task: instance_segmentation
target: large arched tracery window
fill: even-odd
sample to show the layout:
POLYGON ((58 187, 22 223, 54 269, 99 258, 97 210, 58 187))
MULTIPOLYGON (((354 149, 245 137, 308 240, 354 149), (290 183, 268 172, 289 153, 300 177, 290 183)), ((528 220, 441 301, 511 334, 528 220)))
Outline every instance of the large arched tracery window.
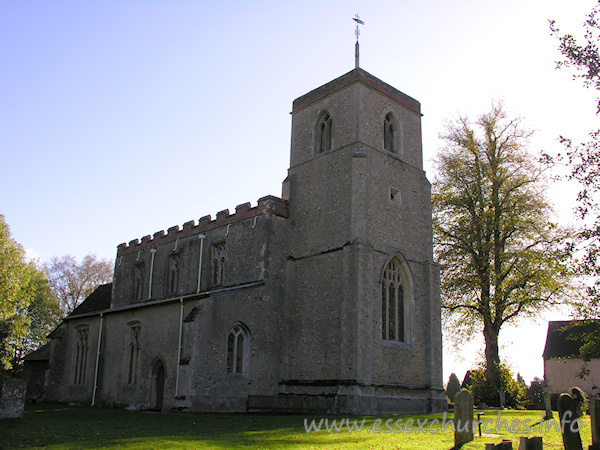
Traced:
POLYGON ((389 261, 384 270, 382 281, 382 339, 385 340, 401 342, 410 342, 411 329, 411 290, 408 273, 403 263, 400 258, 396 256, 389 261))
POLYGON ((249 334, 245 327, 240 324, 236 324, 230 331, 228 335, 227 348, 227 372, 234 373, 246 373, 248 364, 249 344, 249 334))

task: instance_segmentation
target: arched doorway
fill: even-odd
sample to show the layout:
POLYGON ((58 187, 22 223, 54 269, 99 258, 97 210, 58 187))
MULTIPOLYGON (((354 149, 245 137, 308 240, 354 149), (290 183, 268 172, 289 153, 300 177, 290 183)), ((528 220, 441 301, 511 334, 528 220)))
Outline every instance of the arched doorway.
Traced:
POLYGON ((164 392, 165 380, 166 376, 165 373, 165 369, 161 359, 157 359, 152 365, 151 378, 151 400, 150 398, 151 409, 161 411, 164 403, 164 392))

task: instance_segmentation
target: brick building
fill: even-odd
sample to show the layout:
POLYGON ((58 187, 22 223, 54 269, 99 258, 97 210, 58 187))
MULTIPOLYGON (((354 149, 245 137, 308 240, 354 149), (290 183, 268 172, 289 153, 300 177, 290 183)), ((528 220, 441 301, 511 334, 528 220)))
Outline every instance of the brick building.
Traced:
POLYGON ((433 263, 430 188, 422 164, 420 103, 359 68, 355 69, 293 101, 290 167, 280 197, 266 196, 255 205, 241 204, 234 213, 220 211, 213 220, 210 215, 118 246, 112 285, 101 286, 53 332, 46 384, 46 399, 140 409, 211 411, 243 411, 249 409, 277 409, 361 414, 440 411, 446 407, 442 382, 441 334, 438 267, 433 263))

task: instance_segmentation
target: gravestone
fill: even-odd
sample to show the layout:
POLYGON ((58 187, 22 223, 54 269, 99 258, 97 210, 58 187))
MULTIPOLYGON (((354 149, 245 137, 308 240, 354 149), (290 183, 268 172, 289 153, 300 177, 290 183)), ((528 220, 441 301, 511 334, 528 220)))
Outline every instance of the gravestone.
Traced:
POLYGON ((512 441, 510 440, 502 440, 502 442, 497 444, 491 443, 486 443, 485 450, 512 450, 512 441))
POLYGON ((562 437, 565 450, 583 450, 582 443, 579 431, 573 422, 575 421, 577 407, 575 402, 569 394, 564 393, 559 396, 557 404, 559 417, 561 427, 562 437))
POLYGON ((590 415, 591 421, 591 425, 592 445, 589 446, 589 450, 600 450, 600 398, 590 398, 589 403, 590 415))
POLYGON ((543 441, 541 436, 537 436, 535 437, 520 437, 519 450, 543 450, 543 441))
POLYGON ((473 397, 466 389, 462 389, 459 393, 455 395, 454 402, 454 407, 455 443, 454 448, 458 449, 464 444, 473 440, 474 436, 473 402, 473 397))
POLYGON ((7 420, 22 419, 26 394, 26 387, 27 385, 25 381, 18 379, 9 379, 4 382, 2 390, 2 395, 0 398, 0 420, 7 420))
POLYGON ((543 397, 545 405, 545 410, 546 410, 544 418, 544 420, 551 420, 553 417, 553 413, 551 405, 551 400, 549 390, 550 389, 546 386, 543 390, 543 397))
POLYGON ((499 391, 499 395, 500 407, 503 408, 504 408, 506 404, 506 395, 504 391, 502 390, 499 391))

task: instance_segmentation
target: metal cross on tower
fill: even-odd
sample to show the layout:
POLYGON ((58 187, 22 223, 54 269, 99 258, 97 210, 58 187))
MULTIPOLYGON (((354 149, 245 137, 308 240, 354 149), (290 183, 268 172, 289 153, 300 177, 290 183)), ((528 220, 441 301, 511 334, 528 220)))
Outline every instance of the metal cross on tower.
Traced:
POLYGON ((358 14, 356 14, 356 16, 352 18, 356 22, 355 37, 356 35, 355 56, 355 68, 359 68, 359 44, 358 40, 360 35, 360 32, 359 25, 365 25, 365 21, 361 20, 358 14))

